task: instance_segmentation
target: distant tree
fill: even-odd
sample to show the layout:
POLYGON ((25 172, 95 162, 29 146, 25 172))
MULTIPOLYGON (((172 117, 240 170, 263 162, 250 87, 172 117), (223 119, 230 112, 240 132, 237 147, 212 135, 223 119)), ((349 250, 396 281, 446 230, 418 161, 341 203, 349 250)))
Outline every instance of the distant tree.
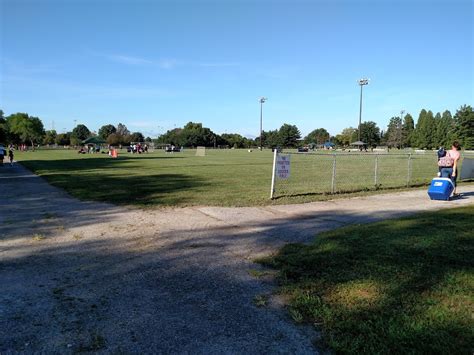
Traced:
POLYGON ((344 146, 348 146, 353 142, 357 140, 357 136, 358 132, 357 129, 352 127, 347 127, 349 128, 344 128, 340 134, 336 135, 336 138, 340 145, 344 146))
POLYGON ((454 129, 454 120, 451 115, 450 111, 447 110, 442 113, 444 114, 437 113, 435 117, 436 124, 435 141, 434 147, 438 147, 442 146, 446 148, 450 146, 452 139, 453 135, 455 134, 454 129))
POLYGON ((147 136, 145 139, 145 142, 149 143, 153 142, 152 141, 151 137, 147 136))
POLYGON ((366 143, 367 143, 367 145, 372 147, 377 146, 380 140, 380 130, 376 123, 371 121, 366 121, 361 124, 361 140, 366 143))
POLYGON ((182 145, 189 146, 214 146, 214 138, 213 140, 215 134, 208 128, 203 127, 201 123, 188 122, 183 128, 181 132, 182 140, 182 145))
POLYGON ((123 136, 120 136, 116 133, 111 133, 107 138, 106 140, 108 145, 115 146, 119 146, 120 144, 124 144, 122 142, 123 136))
POLYGON ((471 106, 463 105, 457 111, 454 118, 455 118, 456 126, 455 130, 456 136, 455 136, 460 142, 464 149, 474 149, 474 114, 473 110, 471 106))
POLYGON ((385 134, 385 143, 386 143, 388 147, 394 147, 401 148, 402 142, 402 121, 400 117, 392 117, 389 123, 388 128, 385 134))
POLYGON ((415 140, 415 144, 420 148, 432 149, 436 147, 436 123, 432 111, 427 111, 423 108, 420 112, 418 120, 416 125, 414 134, 415 140))
POLYGON ((184 145, 181 137, 182 128, 176 128, 172 130, 169 130, 165 133, 159 136, 157 140, 157 143, 162 144, 171 144, 177 146, 182 146, 184 145))
POLYGON ((108 125, 104 125, 99 129, 98 134, 98 136, 106 140, 109 135, 117 132, 117 128, 114 126, 110 124, 106 124, 108 125))
POLYGON ((318 128, 310 132, 304 139, 304 143, 306 144, 315 143, 321 145, 319 144, 323 144, 326 142, 330 139, 330 135, 328 131, 326 129, 322 128, 318 128))
POLYGON ((412 143, 414 127, 414 121, 412 116, 408 113, 404 116, 404 120, 402 128, 402 145, 405 146, 411 147, 412 143))
POLYGON ((228 134, 226 133, 221 135, 222 139, 227 143, 224 144, 230 146, 228 147, 239 148, 244 148, 246 143, 246 139, 242 136, 239 134, 228 134))
POLYGON ((296 125, 283 124, 279 130, 278 132, 279 140, 282 146, 285 147, 297 147, 299 143, 298 141, 301 137, 300 131, 299 130, 296 125))
POLYGON ((0 143, 6 143, 7 141, 7 131, 6 120, 4 117, 4 113, 1 109, 0 112, 0 143))
POLYGON ((140 132, 133 132, 129 137, 129 142, 144 142, 145 139, 143 134, 140 132))
POLYGON ((57 132, 54 130, 49 130, 45 132, 42 143, 45 145, 50 145, 55 144, 57 135, 57 132))
POLYGON ((120 123, 117 126, 116 131, 117 135, 121 136, 125 136, 130 135, 130 132, 124 124, 120 123))
POLYGON ((89 129, 84 125, 82 124, 78 124, 72 131, 70 139, 71 140, 71 144, 75 145, 79 145, 84 140, 90 137, 91 133, 89 129))
POLYGON ((30 143, 33 148, 34 144, 41 142, 44 134, 44 129, 42 121, 37 117, 30 116, 25 113, 18 113, 7 116, 6 123, 8 131, 12 133, 14 137, 18 139, 23 143, 30 143))
MULTIPOLYGON (((264 147, 270 148, 274 148, 283 145, 278 130, 272 130, 270 131, 263 131, 262 134, 262 143, 264 147)), ((258 136, 255 140, 256 145, 259 146, 260 142, 259 143, 259 138, 258 136)))
POLYGON ((62 146, 67 146, 71 144, 70 139, 71 133, 69 132, 67 133, 58 134, 55 139, 55 143, 62 146))

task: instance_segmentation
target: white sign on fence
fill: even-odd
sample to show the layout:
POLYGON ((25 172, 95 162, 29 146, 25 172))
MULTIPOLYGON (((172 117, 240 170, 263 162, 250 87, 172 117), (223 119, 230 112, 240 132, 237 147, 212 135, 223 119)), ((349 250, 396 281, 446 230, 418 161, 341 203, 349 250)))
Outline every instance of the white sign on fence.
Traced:
POLYGON ((285 155, 277 154, 276 165, 276 176, 280 179, 288 179, 290 176, 290 155, 285 155))

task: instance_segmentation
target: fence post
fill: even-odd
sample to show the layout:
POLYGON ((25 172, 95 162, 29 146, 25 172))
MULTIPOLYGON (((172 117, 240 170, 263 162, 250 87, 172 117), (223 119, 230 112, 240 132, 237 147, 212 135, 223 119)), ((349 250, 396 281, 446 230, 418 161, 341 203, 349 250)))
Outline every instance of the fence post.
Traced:
POLYGON ((374 174, 374 178, 375 188, 377 188, 378 182, 378 175, 377 177, 378 171, 378 154, 376 154, 375 157, 375 163, 374 174))
POLYGON ((332 178, 331 183, 331 193, 334 194, 335 192, 335 188, 336 170, 336 154, 334 154, 333 157, 332 178))
POLYGON ((407 187, 411 186, 410 185, 411 176, 412 172, 411 153, 410 152, 408 155, 408 163, 407 180, 407 187))
POLYGON ((275 182, 276 166, 277 154, 277 150, 275 147, 274 151, 274 155, 272 172, 271 189, 271 191, 270 198, 273 199, 275 189, 274 188, 275 182))

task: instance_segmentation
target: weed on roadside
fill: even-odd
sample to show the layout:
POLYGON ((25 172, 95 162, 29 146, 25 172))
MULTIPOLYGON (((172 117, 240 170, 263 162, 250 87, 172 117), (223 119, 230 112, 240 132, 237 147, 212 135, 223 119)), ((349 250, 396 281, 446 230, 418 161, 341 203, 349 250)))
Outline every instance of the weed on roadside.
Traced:
POLYGON ((267 295, 258 295, 254 297, 253 302, 257 307, 263 307, 267 306, 269 298, 269 296, 267 295))
POLYGON ((40 241, 46 239, 46 237, 42 234, 34 234, 32 238, 35 241, 40 241))

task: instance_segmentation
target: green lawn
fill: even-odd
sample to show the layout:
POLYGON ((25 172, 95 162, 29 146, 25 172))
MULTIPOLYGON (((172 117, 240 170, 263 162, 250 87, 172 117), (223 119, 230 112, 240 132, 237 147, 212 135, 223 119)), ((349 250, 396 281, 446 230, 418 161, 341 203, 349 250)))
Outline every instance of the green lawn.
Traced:
MULTIPOLYGON (((196 157, 194 150, 186 150, 181 153, 168 154, 160 151, 148 154, 134 155, 122 152, 116 160, 105 154, 79 154, 74 150, 38 150, 33 152, 17 152, 15 158, 27 167, 45 178, 51 183, 64 189, 80 199, 106 201, 118 204, 135 204, 140 206, 211 205, 234 206, 262 205, 270 203, 269 199, 273 156, 270 151, 224 150, 206 150, 206 157, 196 157)), ((333 156, 328 154, 317 155, 303 154, 294 154, 292 157, 291 176, 289 180, 276 182, 276 194, 277 200, 272 203, 296 203, 327 199, 331 189, 331 180, 333 156)), ((335 192, 353 192, 375 189, 374 172, 375 155, 337 155, 337 172, 335 182, 335 192)), ((378 159, 378 175, 377 188, 398 188, 406 186, 407 158, 390 155, 378 159)), ((427 183, 437 170, 432 155, 413 158, 411 184, 427 183)))
POLYGON ((474 235, 472 231, 474 216, 474 206, 470 206, 366 225, 352 226, 320 234, 312 245, 288 244, 276 256, 260 261, 279 270, 280 290, 289 300, 289 312, 295 321, 312 324, 323 333, 323 344, 336 353, 397 354, 417 353, 422 354, 472 354, 474 349, 474 235))

